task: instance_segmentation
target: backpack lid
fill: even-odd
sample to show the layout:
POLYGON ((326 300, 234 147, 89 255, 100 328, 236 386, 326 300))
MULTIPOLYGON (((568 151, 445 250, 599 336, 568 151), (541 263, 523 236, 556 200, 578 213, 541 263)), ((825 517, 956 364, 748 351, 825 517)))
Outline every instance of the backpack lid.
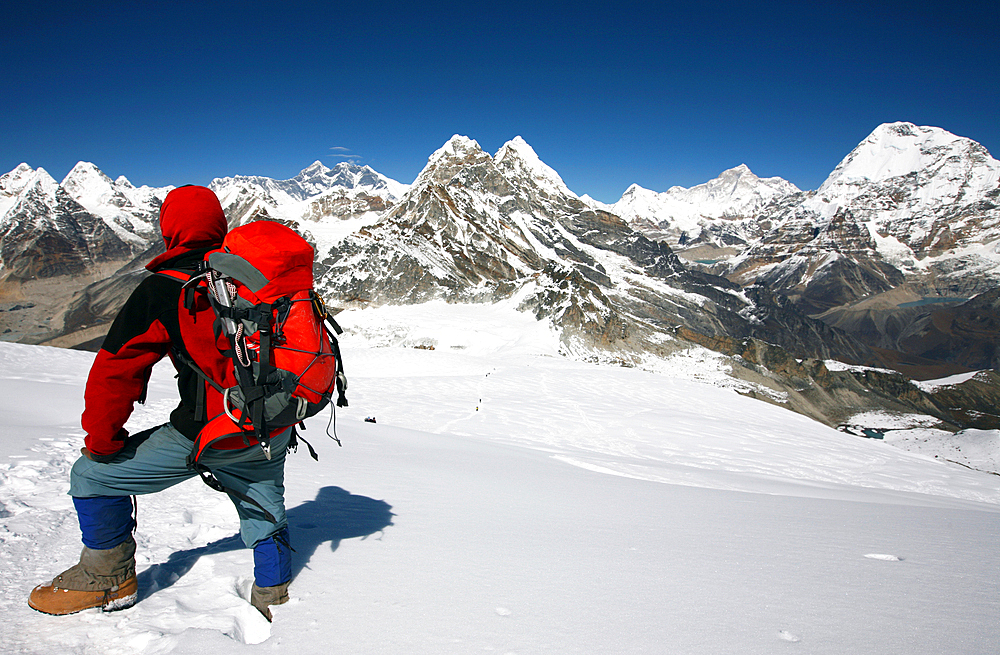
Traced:
POLYGON ((209 265, 214 269, 239 281, 259 298, 265 301, 313 287, 313 273, 314 251, 304 239, 291 229, 282 224, 270 221, 257 221, 231 230, 223 241, 223 251, 212 252, 208 258, 209 265))

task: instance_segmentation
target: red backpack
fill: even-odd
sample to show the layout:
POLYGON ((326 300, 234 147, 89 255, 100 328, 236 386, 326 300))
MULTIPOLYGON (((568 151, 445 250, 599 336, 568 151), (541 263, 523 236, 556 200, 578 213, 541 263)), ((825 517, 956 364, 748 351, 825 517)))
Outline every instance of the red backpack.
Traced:
POLYGON ((194 465, 205 448, 222 440, 241 437, 245 445, 258 444, 270 460, 270 438, 324 409, 336 393, 338 407, 347 407, 346 382, 336 335, 343 332, 328 313, 322 300, 313 290, 313 248, 291 229, 277 222, 257 221, 231 230, 225 238, 222 249, 210 253, 184 285, 186 289, 204 292, 216 315, 216 342, 230 345, 222 354, 231 359, 236 384, 226 388, 201 370, 189 357, 181 359, 221 394, 223 411, 209 419, 197 438, 191 458, 194 465))

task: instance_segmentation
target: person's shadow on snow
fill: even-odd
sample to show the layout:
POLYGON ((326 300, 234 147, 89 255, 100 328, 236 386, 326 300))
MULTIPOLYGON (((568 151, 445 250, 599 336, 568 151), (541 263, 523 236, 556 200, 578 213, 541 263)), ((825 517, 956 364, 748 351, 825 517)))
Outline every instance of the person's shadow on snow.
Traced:
MULTIPOLYGON (((353 494, 339 487, 329 486, 320 489, 316 498, 286 511, 292 549, 292 580, 305 568, 319 546, 329 542, 331 551, 336 551, 342 539, 364 538, 380 532, 392 524, 391 506, 384 501, 353 494)), ((153 565, 137 575, 139 601, 143 600, 157 591, 170 586, 189 571, 201 556, 246 549, 237 533, 198 548, 174 552, 165 563, 153 565)), ((248 572, 252 571, 252 560, 248 560, 248 572)))

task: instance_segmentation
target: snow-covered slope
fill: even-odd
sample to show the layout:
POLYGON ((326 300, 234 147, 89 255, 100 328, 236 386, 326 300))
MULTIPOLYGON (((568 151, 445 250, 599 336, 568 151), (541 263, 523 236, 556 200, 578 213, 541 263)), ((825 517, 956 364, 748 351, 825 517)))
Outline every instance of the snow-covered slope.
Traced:
POLYGON ((556 171, 543 162, 531 146, 521 136, 516 136, 501 147, 493 157, 495 165, 506 173, 508 178, 514 179, 521 178, 530 180, 532 184, 549 193, 573 197, 577 197, 568 188, 556 171))
POLYGON ((1000 163, 991 157, 984 147, 970 139, 957 136, 939 128, 920 126, 904 122, 880 125, 842 161, 818 190, 818 195, 827 197, 830 202, 846 203, 864 191, 863 187, 868 184, 882 184, 895 179, 918 175, 924 180, 917 184, 918 192, 913 199, 924 205, 939 206, 959 201, 963 196, 980 197, 995 189, 1000 181, 1000 163))
MULTIPOLYGON (((918 655, 994 653, 1000 641, 995 574, 1000 562, 1000 478, 835 431, 725 389, 690 380, 695 368, 688 359, 661 374, 574 362, 555 356, 559 342, 546 326, 506 307, 431 305, 341 313, 351 405, 336 415, 340 449, 324 436, 327 416, 310 418, 305 434, 321 454, 317 464, 302 451, 288 459, 286 485, 294 559, 290 603, 277 607, 270 625, 245 601, 252 578, 252 554, 241 546, 232 503, 195 479, 160 494, 138 498, 140 603, 114 615, 92 610, 63 618, 38 614, 24 602, 31 587, 76 562, 80 546, 67 475, 81 445, 79 415, 90 354, 0 343, 0 610, 0 642, 5 653, 129 654, 283 652, 291 648, 303 653, 653 652, 769 654, 789 650, 834 655, 850 652, 918 655)), ((132 415, 133 430, 165 421, 177 394, 169 367, 155 371, 147 404, 132 415)))

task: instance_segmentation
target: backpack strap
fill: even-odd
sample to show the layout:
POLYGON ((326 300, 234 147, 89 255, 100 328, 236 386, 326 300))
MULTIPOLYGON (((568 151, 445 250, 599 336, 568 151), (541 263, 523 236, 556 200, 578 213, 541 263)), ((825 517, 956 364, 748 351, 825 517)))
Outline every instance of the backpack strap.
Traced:
POLYGON ((336 388, 338 396, 336 403, 336 407, 348 407, 348 401, 346 397, 347 379, 344 370, 342 357, 337 336, 342 334, 343 330, 330 313, 321 297, 310 289, 310 297, 315 311, 328 337, 336 364, 336 388))
POLYGON ((196 286, 193 281, 200 278, 205 268, 205 262, 201 261, 193 269, 185 268, 170 269, 170 268, 158 270, 154 274, 181 282, 184 295, 184 306, 193 316, 194 312, 194 295, 196 291, 196 286))
MULTIPOLYGON (((195 312, 194 297, 197 287, 194 281, 200 278, 201 272, 204 267, 202 261, 194 268, 161 269, 154 274, 180 282, 184 293, 184 306, 193 316, 195 312)), ((205 374, 182 348, 175 344, 170 348, 175 360, 191 368, 204 382, 209 384, 222 394, 223 390, 221 386, 205 374)), ((198 385, 195 402, 194 414, 196 418, 208 418, 206 406, 206 387, 204 383, 198 385)))
POLYGON ((155 274, 174 279, 181 282, 182 284, 187 282, 194 272, 187 271, 180 269, 164 269, 156 272, 155 274))

